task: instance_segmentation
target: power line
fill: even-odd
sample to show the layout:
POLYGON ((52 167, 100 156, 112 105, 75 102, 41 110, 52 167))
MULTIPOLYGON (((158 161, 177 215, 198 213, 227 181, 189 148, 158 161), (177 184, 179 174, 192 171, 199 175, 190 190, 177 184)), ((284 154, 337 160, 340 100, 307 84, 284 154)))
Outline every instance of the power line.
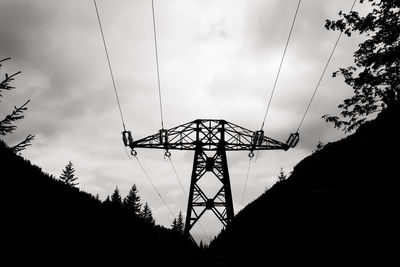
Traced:
POLYGON ((261 128, 261 130, 263 129, 270 106, 275 90, 277 83, 281 70, 286 53, 291 36, 294 26, 297 16, 298 12, 301 2, 301 0, 299 0, 297 5, 293 20, 290 29, 289 34, 287 39, 282 57, 280 63, 276 77, 274 82, 273 87, 268 103, 261 128))
MULTIPOLYGON (((119 109, 121 119, 124 131, 126 131, 125 123, 124 120, 120 103, 117 89, 114 77, 110 60, 103 30, 99 13, 97 5, 96 0, 94 0, 94 4, 98 21, 101 34, 105 52, 108 64, 111 77, 114 90, 117 102, 119 109)), ((153 188, 156 192, 173 217, 177 217, 175 215, 153 182, 148 173, 144 167, 141 163, 137 156, 135 156, 135 158, 147 178, 150 182, 153 188)), ((161 101, 160 86, 160 82, 159 84, 160 104, 160 109, 161 107, 161 101)), ((154 31, 155 31, 154 11, 154 7, 153 9, 153 13, 154 31)), ((157 74, 158 72, 158 58, 157 60, 157 74)), ((127 154, 129 159, 131 159, 128 152, 127 154)), ((162 118, 162 108, 161 110, 161 120, 162 118)), ((162 122, 162 127, 163 125, 163 120, 162 122)), ((126 149, 125 147, 125 151, 127 152, 126 149)))
POLYGON ((139 165, 146 177, 149 181, 161 200, 168 209, 172 216, 175 218, 176 216, 167 203, 153 182, 148 173, 140 161, 138 157, 139 156, 135 156, 135 158, 139 165))
POLYGON ((246 191, 247 183, 250 171, 252 158, 250 156, 248 166, 246 174, 245 183, 243 192, 242 196, 241 205, 243 207, 245 193, 246 191))
POLYGON ((168 157, 168 159, 171 165, 175 175, 180 185, 180 187, 184 195, 187 196, 187 194, 184 188, 180 178, 174 165, 171 158, 172 157, 168 157))
MULTIPOLYGON (((182 191, 186 198, 187 196, 188 198, 188 196, 183 186, 180 178, 174 165, 172 161, 172 158, 170 157, 168 157, 170 163, 177 179, 179 181, 180 187, 182 191)), ((201 223, 199 221, 198 223, 204 235, 208 237, 210 240, 211 238, 205 231, 201 223)))
MULTIPOLYGON (((318 89, 320 85, 328 66, 332 58, 338 44, 343 32, 341 30, 335 42, 332 50, 326 63, 319 79, 312 95, 310 99, 306 109, 304 113, 297 129, 296 132, 300 132, 299 131, 304 120, 307 114, 315 96, 318 89)), ((356 1, 357 0, 354 0, 350 10, 350 12, 352 11, 355 5, 356 1)))
POLYGON ((154 6, 154 1, 152 0, 152 8, 153 28, 154 39, 155 49, 155 56, 156 60, 157 76, 158 86, 159 102, 160 110, 161 124, 163 130, 164 128, 163 112, 162 105, 161 87, 160 76, 159 67, 158 50, 157 39, 156 28, 156 24, 154 6))
POLYGON ((105 52, 111 77, 112 82, 115 94, 116 99, 118 106, 122 124, 124 131, 126 131, 125 123, 124 120, 120 103, 116 85, 114 77, 110 60, 104 34, 98 9, 97 5, 96 0, 94 0, 94 4, 98 21, 99 26, 101 34, 105 52))
MULTIPOLYGON (((280 74, 281 70, 287 50, 288 46, 293 30, 294 26, 298 13, 301 2, 301 0, 299 0, 296 8, 289 32, 288 37, 285 44, 284 50, 278 69, 271 93, 267 106, 264 116, 261 128, 261 130, 263 130, 266 120, 267 116, 272 100, 280 74)), ((247 171, 246 178, 245 187, 243 191, 242 202, 242 207, 247 184, 247 180, 249 175, 251 163, 251 157, 250 159, 247 171)), ((256 154, 255 163, 257 160, 259 155, 259 151, 257 151, 256 154)))

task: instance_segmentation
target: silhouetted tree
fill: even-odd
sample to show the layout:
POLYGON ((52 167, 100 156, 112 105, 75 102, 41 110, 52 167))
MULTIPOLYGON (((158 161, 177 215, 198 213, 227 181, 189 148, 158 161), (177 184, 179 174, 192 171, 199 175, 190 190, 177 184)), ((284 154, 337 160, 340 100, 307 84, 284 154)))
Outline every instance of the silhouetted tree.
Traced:
POLYGON ((120 194, 120 192, 118 188, 118 187, 117 185, 112 195, 111 196, 111 202, 112 206, 117 207, 122 207, 122 198, 120 194))
POLYGON ((141 209, 142 204, 140 202, 141 200, 139 194, 138 196, 138 191, 136 185, 134 184, 131 188, 127 196, 124 198, 123 205, 131 214, 136 215, 140 215, 141 209))
POLYGON ((313 153, 320 151, 324 146, 324 142, 323 144, 320 140, 317 145, 315 151, 314 149, 313 153))
POLYGON ((204 245, 202 239, 200 242, 199 248, 200 250, 204 250, 204 245))
POLYGON ((151 209, 146 201, 141 212, 141 216, 146 222, 150 224, 155 225, 155 221, 153 217, 151 209))
POLYGON ((75 170, 71 161, 70 160, 68 164, 67 164, 60 177, 60 180, 64 183, 72 187, 76 187, 79 183, 75 182, 77 179, 74 174, 75 170))
POLYGON ((183 234, 184 232, 184 221, 183 216, 181 210, 178 215, 178 218, 174 218, 173 223, 172 221, 171 229, 177 232, 178 233, 183 234))
POLYGON ((181 210, 178 215, 177 226, 178 232, 182 234, 184 233, 184 220, 181 210))
MULTIPOLYGON (((22 106, 18 107, 14 106, 14 109, 11 114, 6 115, 4 119, 0 121, 0 135, 4 136, 11 133, 15 131, 17 127, 14 123, 24 118, 23 112, 27 110, 27 105, 30 100, 27 100, 22 106)), ((8 91, 16 88, 10 85, 10 84, 14 79, 15 76, 21 73, 20 71, 10 75, 5 72, 5 77, 0 83, 0 98, 2 96, 3 91, 8 91)), ((17 144, 11 147, 15 153, 19 152, 23 150, 27 147, 31 145, 32 140, 34 139, 34 135, 29 134, 24 140, 17 144)), ((11 58, 7 58, 0 60, 0 70, 2 67, 1 63, 11 58)))
POLYGON ((177 218, 174 218, 172 224, 171 225, 171 229, 175 231, 177 231, 177 218))
POLYGON ((278 180, 279 182, 283 181, 287 179, 287 176, 284 172, 282 167, 278 176, 278 180))
MULTIPOLYGON (((338 72, 333 73, 333 77, 340 73, 344 78, 345 82, 353 88, 354 94, 353 96, 343 101, 338 107, 342 109, 341 114, 342 118, 328 115, 322 116, 326 121, 333 122, 336 128, 341 128, 346 132, 351 131, 357 128, 365 121, 367 116, 375 112, 379 112, 383 109, 391 105, 400 99, 400 27, 400 1, 386 0, 367 0, 372 4, 372 9, 366 16, 360 16, 358 12, 354 11, 347 14, 340 11, 338 15, 342 18, 336 21, 326 20, 325 27, 329 30, 339 30, 349 36, 354 32, 362 34, 368 38, 359 45, 359 49, 354 54, 355 66, 350 66, 346 68, 340 68, 338 72)), ((360 4, 368 1, 360 0, 360 4)))
POLYGON ((109 196, 107 196, 105 200, 103 202, 104 207, 108 208, 111 207, 111 201, 109 196))

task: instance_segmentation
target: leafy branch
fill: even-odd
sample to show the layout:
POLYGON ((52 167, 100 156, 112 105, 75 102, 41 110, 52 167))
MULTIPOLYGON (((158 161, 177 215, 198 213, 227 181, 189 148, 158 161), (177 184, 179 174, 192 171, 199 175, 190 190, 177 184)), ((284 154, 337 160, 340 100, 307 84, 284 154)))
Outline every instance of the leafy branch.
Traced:
MULTIPOLYGON (((353 131, 366 121, 369 115, 379 112, 387 107, 392 105, 400 100, 400 51, 400 1, 380 0, 368 0, 371 4, 372 8, 371 12, 364 16, 359 15, 355 10, 348 13, 339 12, 340 19, 335 21, 326 20, 325 28, 329 30, 338 30, 350 37, 355 32, 366 36, 367 38, 363 43, 359 44, 359 48, 354 54, 354 61, 355 65, 340 69, 332 74, 333 78, 339 75, 343 76, 345 83, 352 87, 354 92, 353 96, 343 101, 338 107, 341 109, 340 116, 323 115, 323 118, 328 122, 332 122, 336 128, 340 128, 347 132, 353 131)), ((360 4, 367 1, 360 0, 360 4)))

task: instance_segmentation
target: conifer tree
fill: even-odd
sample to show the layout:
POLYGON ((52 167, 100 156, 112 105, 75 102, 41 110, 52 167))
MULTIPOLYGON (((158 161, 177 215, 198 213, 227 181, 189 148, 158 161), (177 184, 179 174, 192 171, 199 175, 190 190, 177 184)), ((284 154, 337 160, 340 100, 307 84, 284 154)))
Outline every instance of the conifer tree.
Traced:
POLYGON ((103 204, 107 207, 111 206, 111 201, 109 196, 107 196, 105 200, 104 199, 103 204))
POLYGON ((111 202, 112 206, 117 207, 122 207, 122 198, 120 194, 120 192, 118 188, 118 187, 117 185, 112 195, 111 196, 111 202))
POLYGON ((151 209, 146 201, 141 212, 141 216, 146 222, 150 224, 155 225, 155 221, 153 217, 151 209))
POLYGON ((60 180, 67 185, 72 187, 76 187, 79 183, 76 182, 77 178, 74 173, 75 171, 75 170, 71 161, 67 164, 60 177, 60 180))
POLYGON ((204 250, 204 245, 202 239, 200 242, 199 248, 201 251, 204 250))
POLYGON ((138 196, 138 191, 136 185, 134 184, 131 188, 128 194, 124 199, 123 201, 123 205, 131 214, 136 215, 140 215, 141 209, 142 204, 140 202, 141 200, 139 194, 138 196))
POLYGON ((178 216, 177 223, 177 229, 179 233, 183 234, 184 232, 184 221, 183 216, 181 211, 180 211, 178 216))
POLYGON ((171 225, 171 229, 176 232, 182 234, 184 233, 184 221, 183 216, 181 211, 180 210, 178 217, 179 218, 174 218, 174 219, 171 225))
POLYGON ((284 172, 282 167, 278 176, 278 181, 280 182, 286 180, 287 176, 284 172))
POLYGON ((174 218, 172 223, 171 226, 171 230, 176 231, 177 231, 178 227, 177 229, 177 220, 178 219, 174 218))
MULTIPOLYGON (((23 112, 27 110, 27 105, 30 100, 27 100, 22 106, 18 107, 14 106, 14 110, 9 114, 4 117, 4 119, 0 120, 0 136, 4 136, 11 133, 15 131, 17 127, 14 123, 24 118, 23 112)), ((3 91, 8 91, 16 88, 9 84, 13 81, 15 76, 21 73, 20 71, 11 75, 5 74, 5 78, 2 80, 0 80, 0 97, 2 97, 3 91)), ((27 147, 31 145, 32 140, 34 139, 34 135, 29 134, 24 140, 17 144, 11 147, 15 153, 19 152, 23 150, 27 147)), ((10 59, 11 58, 0 59, 0 70, 2 67, 2 62, 10 59)))

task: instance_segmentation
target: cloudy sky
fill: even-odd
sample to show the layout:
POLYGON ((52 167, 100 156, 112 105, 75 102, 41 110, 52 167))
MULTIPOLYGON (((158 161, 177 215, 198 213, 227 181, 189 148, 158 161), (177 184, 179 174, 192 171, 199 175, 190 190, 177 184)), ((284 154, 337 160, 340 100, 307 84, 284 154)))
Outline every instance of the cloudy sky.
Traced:
MULTIPOLYGON (((104 198, 118 186, 124 197, 133 183, 137 185, 143 202, 147 201, 152 208, 156 222, 169 227, 173 219, 136 162, 128 158, 121 141, 122 128, 98 25, 93 1, 15 0, 0 0, 0 58, 13 57, 5 63, 1 74, 22 71, 14 83, 17 89, 4 94, 0 107, 1 116, 30 99, 29 110, 15 133, 6 138, 7 143, 14 144, 30 133, 37 135, 33 144, 23 155, 57 178, 68 161, 73 161, 81 189, 104 198)), ((298 0, 155 0, 155 5, 165 128, 169 128, 199 118, 212 118, 225 119, 249 129, 256 130, 260 128, 298 0)), ((159 110, 151 6, 151 0, 97 0, 127 129, 131 129, 135 140, 155 133, 161 128, 159 110)), ((324 19, 336 19, 340 10, 348 11, 354 0, 303 0, 301 4, 280 76, 264 128, 266 135, 285 142, 289 133, 295 131, 298 125, 338 34, 324 30, 324 19)), ((338 114, 337 105, 352 92, 340 78, 332 78, 330 74, 341 66, 352 64, 352 55, 361 39, 356 36, 341 40, 309 112, 300 131, 301 141, 297 147, 286 152, 270 151, 260 153, 257 161, 251 168, 243 204, 247 204, 276 182, 281 167, 288 173, 303 158, 311 153, 319 141, 325 143, 340 139, 343 135, 321 119, 322 114, 338 114)), ((187 201, 169 163, 163 159, 163 151, 148 151, 138 150, 141 161, 173 212, 186 211, 187 201)), ((228 155, 235 211, 240 211, 248 161, 247 152, 233 152, 228 155)), ((173 151, 174 164, 184 186, 188 189, 193 153, 173 151)), ((208 236, 213 236, 222 228, 211 212, 200 221, 208 236)), ((192 235, 205 235, 196 226, 192 235)))

